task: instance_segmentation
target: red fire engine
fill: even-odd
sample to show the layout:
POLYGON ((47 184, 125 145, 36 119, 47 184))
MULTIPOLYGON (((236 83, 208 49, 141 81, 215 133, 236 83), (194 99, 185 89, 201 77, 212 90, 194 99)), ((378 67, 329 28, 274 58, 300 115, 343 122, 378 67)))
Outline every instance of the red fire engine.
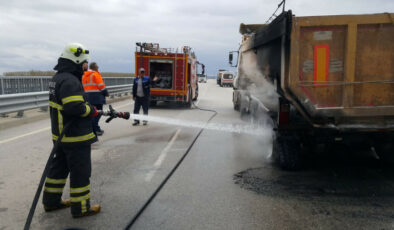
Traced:
POLYGON ((154 105, 159 101, 174 102, 180 103, 187 106, 191 106, 192 100, 196 100, 198 96, 197 61, 194 53, 189 46, 185 46, 180 49, 160 48, 158 43, 136 43, 135 62, 135 73, 138 73, 138 69, 143 67, 152 80, 156 75, 159 79, 151 86, 151 104, 154 105))

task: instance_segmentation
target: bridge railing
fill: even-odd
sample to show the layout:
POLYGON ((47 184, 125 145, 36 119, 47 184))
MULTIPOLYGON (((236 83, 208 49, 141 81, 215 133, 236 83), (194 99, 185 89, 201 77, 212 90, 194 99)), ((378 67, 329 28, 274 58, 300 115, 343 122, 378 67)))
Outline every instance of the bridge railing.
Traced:
MULTIPOLYGON (((18 116, 23 116, 23 111, 32 109, 41 108, 45 111, 48 107, 49 103, 48 101, 49 97, 49 91, 42 91, 40 92, 34 92, 24 93, 10 94, 0 95, 0 116, 5 116, 9 113, 18 112, 18 116)), ((107 86, 108 92, 109 90, 110 97, 126 95, 131 94, 132 90, 132 84, 126 84, 120 85, 107 86)))
MULTIPOLYGON (((52 77, 48 76, 9 76, 5 77, 0 75, 0 95, 11 94, 23 93, 38 92, 47 91, 49 82, 52 77)), ((103 77, 104 83, 105 81, 106 86, 112 86, 125 85, 132 84, 133 80, 133 77, 103 77)))

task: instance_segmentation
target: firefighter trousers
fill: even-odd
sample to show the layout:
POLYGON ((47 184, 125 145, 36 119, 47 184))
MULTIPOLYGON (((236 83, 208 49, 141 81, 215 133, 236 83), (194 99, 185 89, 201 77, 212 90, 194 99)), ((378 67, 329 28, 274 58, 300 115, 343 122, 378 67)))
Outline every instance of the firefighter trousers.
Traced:
POLYGON ((70 189, 71 211, 72 214, 80 214, 86 212, 90 207, 90 187, 91 165, 91 148, 90 144, 83 144, 70 146, 62 144, 60 144, 56 153, 52 160, 48 175, 46 179, 43 195, 43 204, 48 207, 52 207, 56 206, 60 203, 66 181, 69 174, 70 174, 70 189))

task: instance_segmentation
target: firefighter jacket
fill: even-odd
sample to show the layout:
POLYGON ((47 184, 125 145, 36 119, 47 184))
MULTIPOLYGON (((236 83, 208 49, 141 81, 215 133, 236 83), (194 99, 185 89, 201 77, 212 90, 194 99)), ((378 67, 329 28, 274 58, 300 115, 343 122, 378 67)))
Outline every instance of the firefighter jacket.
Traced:
POLYGON ((58 71, 53 77, 49 83, 49 98, 50 114, 52 130, 52 137, 55 142, 57 140, 65 125, 72 121, 73 121, 69 128, 65 133, 61 141, 62 144, 89 144, 97 141, 97 138, 93 132, 90 115, 94 113, 95 111, 94 107, 88 103, 87 98, 81 83, 81 78, 83 73, 82 68, 82 64, 78 65, 67 59, 59 58, 58 64, 54 69, 58 71))
POLYGON ((94 105, 106 104, 105 97, 105 96, 109 96, 106 86, 102 78, 100 73, 97 71, 86 71, 83 76, 82 79, 83 88, 87 94, 89 102, 94 105))
MULTIPOLYGON (((152 84, 153 83, 149 77, 150 76, 144 76, 142 79, 142 86, 144 94, 144 97, 149 97, 150 95, 150 88, 152 84)), ((133 89, 132 94, 133 92, 133 97, 137 97, 137 90, 139 77, 135 77, 134 80, 133 85, 133 89)))

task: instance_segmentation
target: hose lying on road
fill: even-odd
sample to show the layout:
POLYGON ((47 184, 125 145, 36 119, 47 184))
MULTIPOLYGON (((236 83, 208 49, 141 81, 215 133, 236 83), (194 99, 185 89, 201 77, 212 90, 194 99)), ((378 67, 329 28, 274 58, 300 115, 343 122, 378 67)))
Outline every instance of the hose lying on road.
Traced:
MULTIPOLYGON (((50 167, 51 163, 52 160, 65 133, 69 128, 72 123, 77 119, 73 118, 70 122, 65 125, 64 128, 59 136, 58 140, 55 142, 49 157, 47 161, 46 165, 41 177, 40 182, 35 195, 24 227, 24 230, 28 230, 30 227, 31 223, 41 192, 50 167)), ((109 123, 112 119, 117 118, 122 118, 128 120, 130 116, 131 115, 127 112, 118 112, 113 109, 111 105, 109 105, 109 111, 99 111, 97 112, 103 115, 103 116, 107 116, 110 118, 106 119, 106 123, 109 123)))
POLYGON ((36 191, 30 210, 27 218, 25 223, 24 230, 28 230, 30 227, 31 223, 41 192, 47 175, 51 164, 52 158, 53 160, 54 155, 57 151, 59 144, 63 137, 65 133, 69 128, 71 124, 75 121, 75 118, 65 125, 63 130, 59 136, 58 140, 55 142, 49 157, 46 164, 40 180, 39 185, 36 191))
MULTIPOLYGON (((64 135, 74 121, 75 119, 65 125, 63 130, 59 136, 58 140, 54 144, 54 146, 47 161, 46 165, 41 177, 40 182, 38 187, 30 209, 24 228, 24 230, 28 230, 30 227, 39 198, 47 175, 50 167, 51 162, 57 150, 58 146, 64 135)), ((159 186, 139 210, 126 227, 125 229, 130 229, 137 220, 152 201, 161 190, 186 157, 204 129, 203 127, 198 133, 184 154, 159 186)), ((206 111, 214 113, 208 120, 207 123, 209 123, 218 113, 214 110, 208 109, 204 109, 197 106, 193 103, 196 108, 202 111, 206 111)), ((106 112, 109 114, 102 114, 108 116, 114 113, 112 108, 110 108, 110 112, 106 112)), ((120 117, 125 119, 129 119, 120 115, 116 111, 114 112, 118 115, 114 117, 120 117)), ((107 122, 111 121, 107 118, 107 122)))
MULTIPOLYGON (((141 215, 156 196, 161 190, 167 182, 172 176, 179 166, 183 161, 188 154, 195 143, 201 134, 204 129, 203 127, 198 133, 184 154, 172 169, 170 172, 161 183, 149 198, 139 210, 136 215, 132 218, 128 225, 124 228, 127 230, 130 229, 141 215)), ((218 113, 214 110, 208 109, 204 109, 197 106, 193 103, 194 107, 198 109, 204 111, 212 112, 214 113, 209 119, 207 122, 208 124, 217 114, 218 113)))

